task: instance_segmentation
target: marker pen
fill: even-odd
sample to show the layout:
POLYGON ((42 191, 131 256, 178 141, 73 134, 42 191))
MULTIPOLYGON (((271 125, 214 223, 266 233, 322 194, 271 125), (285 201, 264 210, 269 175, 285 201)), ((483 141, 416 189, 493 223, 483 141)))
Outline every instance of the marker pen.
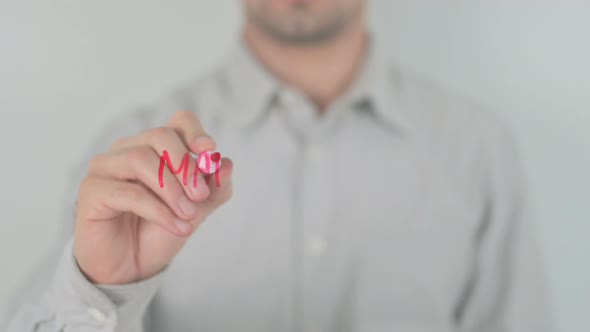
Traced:
POLYGON ((205 174, 214 174, 220 169, 221 165, 221 154, 216 151, 205 151, 200 154, 197 154, 190 152, 190 155, 197 161, 197 165, 200 171, 205 174))

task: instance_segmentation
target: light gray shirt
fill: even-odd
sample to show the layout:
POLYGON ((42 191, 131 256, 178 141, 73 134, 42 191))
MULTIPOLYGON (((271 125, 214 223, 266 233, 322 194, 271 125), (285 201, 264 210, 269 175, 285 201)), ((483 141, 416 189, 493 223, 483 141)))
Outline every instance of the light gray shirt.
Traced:
MULTIPOLYGON (((164 272, 136 284, 117 286, 93 285, 82 276, 72 255, 72 239, 66 245, 60 261, 52 271, 52 280, 34 299, 22 304, 10 323, 9 331, 295 331, 397 331, 412 332, 477 331, 538 332, 551 330, 542 266, 527 206, 526 183, 512 133, 498 115, 468 99, 454 95, 418 75, 387 62, 374 44, 356 83, 321 116, 303 93, 278 81, 262 67, 241 42, 224 64, 200 79, 186 82, 170 93, 113 122, 98 139, 86 158, 105 150, 116 138, 165 124, 175 111, 188 110, 196 112, 223 155, 235 160, 233 199, 208 218, 164 272)), ((83 162, 72 182, 72 204, 75 200, 77 185, 86 170, 83 162)), ((66 223, 73 224, 72 205, 66 223)))

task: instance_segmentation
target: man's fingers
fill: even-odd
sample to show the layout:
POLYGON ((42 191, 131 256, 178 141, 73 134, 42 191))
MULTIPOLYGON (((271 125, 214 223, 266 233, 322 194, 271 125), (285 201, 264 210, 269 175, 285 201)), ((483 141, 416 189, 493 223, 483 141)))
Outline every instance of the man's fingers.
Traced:
MULTIPOLYGON (((145 146, 151 146, 163 163, 165 173, 175 173, 176 178, 189 198, 194 201, 201 201, 208 197, 209 191, 202 175, 195 171, 196 161, 190 155, 187 147, 180 138, 178 134, 173 128, 167 127, 158 127, 146 131, 136 136, 123 138, 116 141, 111 147, 111 151, 115 151, 145 146)), ((159 172, 159 166, 153 170, 155 178, 159 172)))
POLYGON ((210 194, 206 201, 199 203, 199 207, 204 206, 208 214, 224 203, 231 199, 233 192, 232 173, 233 175, 233 163, 231 159, 227 158, 222 158, 221 167, 216 173, 208 176, 210 194))
POLYGON ((206 132, 197 116, 193 112, 187 111, 180 111, 175 114, 168 123, 168 127, 173 128, 187 147, 194 153, 198 154, 207 151, 216 150, 216 143, 206 132))
POLYGON ((150 129, 138 135, 117 140, 111 147, 111 152, 143 146, 151 146, 159 157, 159 165, 157 172, 159 177, 163 168, 164 173, 173 173, 187 195, 192 201, 199 202, 207 198, 211 189, 206 185, 204 176, 197 165, 197 161, 188 152, 199 154, 205 151, 215 150, 216 142, 208 136, 198 118, 193 112, 184 111, 175 113, 166 127, 150 129))
POLYGON ((221 167, 216 174, 208 175, 208 185, 211 193, 206 200, 196 203, 196 206, 199 212, 198 217, 190 221, 195 229, 215 210, 230 199, 232 195, 233 187, 232 180, 233 164, 230 158, 223 158, 221 167), (219 176, 216 183, 215 175, 219 176))
POLYGON ((197 213, 197 209, 194 202, 189 199, 182 187, 182 185, 172 173, 166 169, 158 171, 160 160, 155 151, 150 146, 145 146, 118 150, 110 153, 98 155, 91 160, 89 164, 88 175, 109 178, 113 178, 120 181, 138 181, 142 183, 165 202, 179 218, 186 220, 190 220, 196 217, 197 213), (163 188, 160 184, 165 184, 163 188))
POLYGON ((153 222, 174 235, 185 237, 192 233, 193 227, 190 223, 177 218, 173 212, 151 192, 142 185, 135 183, 105 178, 95 177, 90 176, 83 181, 80 188, 80 200, 83 202, 93 202, 92 206, 86 207, 82 207, 81 217, 89 222, 103 220, 109 214, 109 210, 114 214, 118 213, 129 212, 149 222, 153 222))

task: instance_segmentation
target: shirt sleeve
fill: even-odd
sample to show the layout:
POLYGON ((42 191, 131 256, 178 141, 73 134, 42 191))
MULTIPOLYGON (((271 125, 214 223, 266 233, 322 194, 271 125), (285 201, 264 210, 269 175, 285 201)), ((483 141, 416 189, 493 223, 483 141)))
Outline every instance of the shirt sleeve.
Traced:
POLYGON ((496 119, 489 122, 483 131, 488 133, 482 147, 484 176, 487 180, 487 208, 480 231, 480 240, 477 247, 477 264, 473 281, 462 306, 458 309, 461 331, 478 332, 544 332, 553 330, 541 251, 537 241, 537 233, 530 207, 527 181, 516 142, 512 130, 503 122, 496 119))
POLYGON ((49 288, 35 301, 23 305, 13 318, 7 331, 31 332, 76 331, 142 331, 142 317, 149 303, 157 291, 164 271, 150 278, 137 283, 122 285, 95 285, 88 281, 80 271, 74 257, 72 247, 73 241, 69 241, 66 246, 49 288))

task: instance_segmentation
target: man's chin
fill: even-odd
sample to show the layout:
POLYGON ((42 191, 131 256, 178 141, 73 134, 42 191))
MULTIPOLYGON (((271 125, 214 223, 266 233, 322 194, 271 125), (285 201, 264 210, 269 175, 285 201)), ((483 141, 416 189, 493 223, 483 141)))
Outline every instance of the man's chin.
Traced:
POLYGON ((287 24, 284 20, 281 24, 273 24, 273 22, 265 22, 259 21, 255 23, 261 30, 274 40, 283 44, 306 45, 323 44, 332 40, 339 36, 345 28, 347 22, 339 21, 321 24, 314 24, 310 22, 306 22, 298 18, 287 24))

